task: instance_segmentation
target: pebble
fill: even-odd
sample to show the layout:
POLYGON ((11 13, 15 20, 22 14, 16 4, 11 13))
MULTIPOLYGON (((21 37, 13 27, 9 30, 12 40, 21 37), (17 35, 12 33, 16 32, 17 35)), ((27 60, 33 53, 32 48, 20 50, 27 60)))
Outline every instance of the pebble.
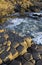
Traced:
POLYGON ((14 60, 8 65, 22 65, 21 62, 14 60))
POLYGON ((33 58, 31 53, 25 53, 24 56, 24 58, 28 61, 32 60, 33 58))
POLYGON ((37 61, 36 65, 42 65, 42 60, 38 60, 40 61, 37 61))
POLYGON ((28 62, 26 62, 22 65, 35 65, 32 63, 27 61, 28 62))
POLYGON ((42 45, 38 45, 37 52, 39 52, 42 56, 42 45))
POLYGON ((32 50, 36 50, 37 49, 37 45, 35 43, 33 44, 32 44, 31 48, 32 50))
POLYGON ((30 61, 34 64, 35 64, 35 60, 33 59, 30 61))
POLYGON ((32 54, 32 55, 34 59, 34 60, 38 61, 37 60, 41 59, 40 53, 36 52, 32 54))
MULTIPOLYGON (((21 61, 23 65, 26 61, 26 58, 25 60, 23 56, 22 55, 21 60, 21 61)), ((19 58, 19 60, 20 60, 20 59, 19 58)))

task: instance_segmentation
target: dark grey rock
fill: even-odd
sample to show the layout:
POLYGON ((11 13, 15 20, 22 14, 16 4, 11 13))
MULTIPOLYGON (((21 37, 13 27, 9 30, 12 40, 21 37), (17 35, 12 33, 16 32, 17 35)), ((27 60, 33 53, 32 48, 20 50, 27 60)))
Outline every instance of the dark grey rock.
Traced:
POLYGON ((40 61, 37 61, 36 65, 42 65, 42 60, 38 60, 40 61))
POLYGON ((9 54, 9 52, 5 51, 3 52, 5 53, 0 54, 0 58, 4 61, 4 60, 9 54))
POLYGON ((17 4, 15 6, 15 10, 14 8, 15 12, 20 12, 21 10, 21 5, 17 4))
POLYGON ((32 43, 31 49, 34 50, 35 49, 36 50, 37 49, 37 45, 34 43, 33 45, 32 43))
POLYGON ((24 56, 24 58, 28 61, 32 60, 33 58, 31 53, 25 53, 24 56))
POLYGON ((22 64, 23 64, 28 60, 24 59, 23 55, 20 59, 21 59, 22 64))
POLYGON ((8 65, 6 64, 1 64, 4 65, 8 65))
POLYGON ((14 60, 8 65, 22 65, 21 62, 14 60))
POLYGON ((27 61, 28 62, 26 62, 22 65, 35 65, 32 63, 27 61))
POLYGON ((20 45, 15 49, 20 53, 21 53, 24 47, 21 45, 20 45))
POLYGON ((41 59, 40 53, 36 52, 32 54, 34 59, 37 61, 37 60, 41 59))
POLYGON ((38 53, 42 54, 42 45, 38 45, 37 52, 40 52, 38 53))

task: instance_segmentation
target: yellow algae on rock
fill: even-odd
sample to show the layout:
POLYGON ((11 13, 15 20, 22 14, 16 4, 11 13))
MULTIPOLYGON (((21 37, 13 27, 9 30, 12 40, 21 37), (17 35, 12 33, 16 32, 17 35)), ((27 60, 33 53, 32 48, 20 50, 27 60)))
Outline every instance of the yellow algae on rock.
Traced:
MULTIPOLYGON (((2 43, 2 47, 0 46, 0 48, 1 50, 0 50, 0 57, 2 59, 2 63, 3 63, 3 61, 6 62, 9 59, 11 61, 19 56, 23 55, 25 53, 27 52, 27 48, 31 47, 32 44, 32 39, 28 37, 26 37, 26 38, 24 37, 23 39, 21 36, 18 35, 19 35, 10 31, 10 32, 9 31, 7 32, 6 30, 4 35, 4 33, 2 33, 3 34, 3 36, 1 36, 1 43, 2 43), (6 38, 7 35, 7 38, 6 38), (2 41, 2 40, 4 40, 2 41), (3 58, 3 57, 5 57, 3 58), (15 36, 16 36, 16 37, 15 36), (8 37, 9 37, 9 38, 8 37), (8 39, 7 38, 8 38, 8 39)), ((1 64, 1 61, 0 64, 1 64)))
POLYGON ((5 30, 4 29, 0 29, 0 33, 4 32, 5 30))
POLYGON ((0 64, 2 64, 2 59, 0 59, 0 64))
POLYGON ((8 0, 8 2, 4 0, 1 0, 0 3, 0 16, 3 15, 5 15, 11 12, 13 8, 12 2, 11 4, 8 0))

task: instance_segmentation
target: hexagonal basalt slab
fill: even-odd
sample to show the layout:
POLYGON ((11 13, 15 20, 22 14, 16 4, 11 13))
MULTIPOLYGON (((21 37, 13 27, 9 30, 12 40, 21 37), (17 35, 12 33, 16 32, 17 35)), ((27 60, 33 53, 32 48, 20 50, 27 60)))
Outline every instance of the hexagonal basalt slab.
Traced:
POLYGON ((17 34, 12 32, 13 31, 4 31, 0 30, 0 64, 2 64, 2 63, 7 61, 10 60, 11 61, 16 58, 20 55, 22 55, 27 52, 27 48, 30 47, 31 47, 32 43, 31 44, 32 39, 27 37, 25 38, 21 37, 17 34))

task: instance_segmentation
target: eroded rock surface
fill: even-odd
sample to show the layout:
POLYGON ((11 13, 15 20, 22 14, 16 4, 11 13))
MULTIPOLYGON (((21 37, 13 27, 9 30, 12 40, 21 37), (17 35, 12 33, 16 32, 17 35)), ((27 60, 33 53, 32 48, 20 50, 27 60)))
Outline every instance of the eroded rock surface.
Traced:
POLYGON ((11 65, 15 64, 18 65, 16 64, 21 65, 30 65, 28 64, 33 65, 37 65, 41 63, 41 65, 42 65, 42 45, 35 44, 32 40, 31 38, 26 36, 27 37, 22 37, 18 35, 19 34, 13 31, 4 30, 4 32, 1 28, 0 30, 0 64, 5 65, 11 65), (7 36, 7 37, 6 38, 6 36, 7 36))
MULTIPOLYGON (((36 0, 37 1, 33 0, 35 1, 30 0, 32 1, 28 0, 17 0, 19 1, 15 0, 0 0, 0 18, 2 17, 3 18, 3 16, 6 16, 7 14, 7 16, 13 13, 14 13, 18 12, 23 14, 25 12, 32 12, 30 11, 35 12, 39 12, 42 8, 42 0, 41 2, 36 0), (40 3, 39 4, 39 2, 40 2, 40 3)), ((0 20, 2 22, 6 21, 8 19, 5 18, 3 19, 1 19, 0 20)))
POLYGON ((12 31, 0 30, 0 64, 4 62, 3 61, 5 62, 9 60, 11 61, 16 58, 20 55, 20 56, 27 52, 27 48, 30 47, 31 47, 32 43, 31 44, 32 39, 27 37, 25 38, 20 37, 18 34, 12 31), (2 44, 2 45, 1 46, 1 44, 2 44))

